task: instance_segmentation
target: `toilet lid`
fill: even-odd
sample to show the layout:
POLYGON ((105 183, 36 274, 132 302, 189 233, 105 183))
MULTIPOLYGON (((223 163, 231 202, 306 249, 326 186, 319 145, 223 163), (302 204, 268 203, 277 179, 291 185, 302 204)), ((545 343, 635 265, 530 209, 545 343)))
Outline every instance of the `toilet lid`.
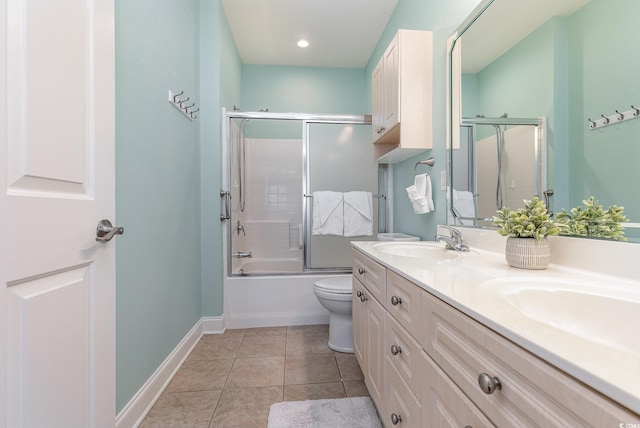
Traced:
POLYGON ((338 294, 348 294, 352 293, 352 276, 337 276, 335 277, 327 278, 314 283, 316 289, 338 294))

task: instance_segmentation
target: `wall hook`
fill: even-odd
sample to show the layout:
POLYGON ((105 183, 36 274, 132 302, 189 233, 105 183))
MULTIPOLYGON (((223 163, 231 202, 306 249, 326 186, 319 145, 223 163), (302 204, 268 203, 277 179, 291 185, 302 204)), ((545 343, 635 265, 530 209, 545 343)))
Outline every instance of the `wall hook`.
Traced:
POLYGON ((190 108, 195 106, 195 103, 192 104, 188 106, 183 106, 182 108, 186 111, 190 108))
POLYGON ((590 128, 595 128, 596 126, 597 125, 595 121, 594 121, 589 118, 588 119, 590 128))
POLYGON ((608 124, 609 124, 610 120, 610 119, 602 114, 601 113, 601 117, 605 120, 603 121, 605 125, 608 124))
POLYGON ((636 117, 640 116, 640 109, 637 108, 632 105, 631 104, 631 108, 635 111, 632 113, 634 117, 636 117))
POLYGON ((173 97, 173 101, 176 102, 178 102, 178 97, 184 94, 184 91, 182 91, 178 94, 175 94, 173 97))
POLYGON ((618 115, 618 120, 620 121, 624 120, 624 114, 619 112, 620 111, 616 110, 615 111, 618 115))

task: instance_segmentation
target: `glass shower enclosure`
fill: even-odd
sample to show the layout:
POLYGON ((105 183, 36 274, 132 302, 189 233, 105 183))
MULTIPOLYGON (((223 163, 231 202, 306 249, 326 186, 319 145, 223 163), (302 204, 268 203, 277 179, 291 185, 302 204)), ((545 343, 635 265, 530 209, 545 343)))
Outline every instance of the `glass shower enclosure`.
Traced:
POLYGON ((226 113, 226 153, 222 153, 226 159, 225 188, 221 193, 225 207, 221 217, 227 224, 227 274, 232 275, 274 275, 322 272, 349 272, 351 268, 351 254, 350 241, 359 239, 372 240, 384 227, 384 214, 378 219, 379 206, 384 210, 386 204, 383 196, 378 193, 378 166, 375 162, 371 141, 370 117, 350 115, 320 115, 233 111, 226 113), (313 192, 320 190, 344 192, 357 190, 371 192, 373 196, 373 235, 360 237, 313 235, 311 231, 313 192))

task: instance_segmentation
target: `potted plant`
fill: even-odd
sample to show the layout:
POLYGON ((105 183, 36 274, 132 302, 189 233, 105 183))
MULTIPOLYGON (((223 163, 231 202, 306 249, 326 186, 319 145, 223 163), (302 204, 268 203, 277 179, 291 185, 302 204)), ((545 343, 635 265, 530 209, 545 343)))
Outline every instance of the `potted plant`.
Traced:
POLYGON ((582 201, 584 205, 573 208, 568 212, 563 209, 556 217, 556 223, 560 230, 561 234, 604 238, 622 241, 626 241, 624 234, 624 227, 620 224, 629 220, 623 213, 624 207, 620 207, 613 205, 606 210, 592 196, 588 199, 582 201))
POLYGON ((524 200, 524 207, 512 212, 508 207, 501 208, 493 218, 493 225, 498 227, 497 232, 501 235, 508 237, 506 246, 505 257, 510 266, 526 269, 544 269, 548 266, 550 259, 550 250, 546 237, 552 235, 557 235, 560 231, 551 219, 545 204, 537 196, 529 200, 524 200))

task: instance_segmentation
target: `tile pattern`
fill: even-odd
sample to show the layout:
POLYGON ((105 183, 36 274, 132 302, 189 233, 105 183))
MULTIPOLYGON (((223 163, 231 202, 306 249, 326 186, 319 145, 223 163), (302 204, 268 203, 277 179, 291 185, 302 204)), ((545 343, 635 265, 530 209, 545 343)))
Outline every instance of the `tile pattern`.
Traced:
POLYGON ((334 352, 327 347, 328 325, 308 326, 274 327, 237 330, 227 330, 224 334, 203 336, 143 421, 140 428, 188 428, 266 427, 271 404, 282 401, 352 397, 369 395, 363 380, 363 374, 354 355, 334 352))

